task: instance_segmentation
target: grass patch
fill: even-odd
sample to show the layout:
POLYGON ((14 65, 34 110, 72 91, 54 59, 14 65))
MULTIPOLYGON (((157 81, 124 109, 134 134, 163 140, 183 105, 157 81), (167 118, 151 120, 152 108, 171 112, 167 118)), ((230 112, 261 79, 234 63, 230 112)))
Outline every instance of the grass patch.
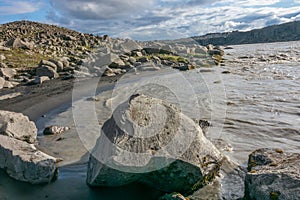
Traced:
POLYGON ((50 56, 38 53, 39 52, 33 51, 29 51, 21 49, 13 49, 10 51, 0 51, 0 54, 4 55, 7 58, 3 61, 10 67, 15 68, 29 68, 36 67, 42 59, 48 59, 51 57, 50 56))

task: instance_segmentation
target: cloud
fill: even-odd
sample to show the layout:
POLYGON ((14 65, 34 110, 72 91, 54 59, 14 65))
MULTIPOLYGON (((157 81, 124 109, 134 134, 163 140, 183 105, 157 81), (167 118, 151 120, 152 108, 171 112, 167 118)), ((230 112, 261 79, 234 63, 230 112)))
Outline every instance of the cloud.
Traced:
POLYGON ((229 0, 219 1, 197 0, 151 0, 146 2, 138 0, 112 0, 108 1, 100 0, 50 0, 52 9, 47 18, 51 21, 80 31, 111 35, 117 37, 130 37, 134 39, 144 40, 155 39, 169 39, 179 37, 186 37, 205 34, 211 32, 221 32, 237 30, 244 31, 257 28, 261 28, 270 25, 287 22, 299 19, 299 15, 300 5, 291 4, 290 6, 279 6, 284 3, 282 0, 229 0))
POLYGON ((115 19, 125 17, 131 18, 133 16, 138 14, 142 12, 153 4, 154 0, 143 1, 137 0, 50 0, 51 6, 52 4, 53 9, 59 12, 63 15, 71 18, 86 20, 86 19, 91 20, 98 20, 115 19))
POLYGON ((5 0, 0 2, 0 16, 7 15, 15 15, 20 14, 31 13, 36 11, 39 10, 42 4, 38 1, 11 1, 5 0))

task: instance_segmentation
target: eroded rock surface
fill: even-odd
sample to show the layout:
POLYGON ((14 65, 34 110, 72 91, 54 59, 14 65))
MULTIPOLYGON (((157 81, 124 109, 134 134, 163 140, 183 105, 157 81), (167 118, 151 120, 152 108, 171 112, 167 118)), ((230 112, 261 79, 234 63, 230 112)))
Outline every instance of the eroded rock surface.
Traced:
POLYGON ((8 175, 17 180, 31 183, 32 184, 37 184, 48 183, 54 179, 57 175, 56 160, 54 157, 49 156, 38 150, 31 144, 6 136, 0 134, 0 167, 6 171, 8 175))
POLYGON ((279 149, 261 149, 255 151, 249 156, 248 169, 249 171, 246 176, 245 185, 245 195, 247 199, 266 200, 273 200, 277 199, 284 200, 284 199, 295 200, 300 199, 300 154, 292 153, 285 153, 279 149))
POLYGON ((103 126, 101 136, 98 140, 96 145, 90 158, 88 169, 87 182, 90 186, 108 186, 112 187, 125 185, 130 183, 137 182, 145 184, 149 186, 165 192, 172 192, 176 191, 185 194, 190 193, 202 187, 211 181, 219 171, 223 157, 210 141, 205 138, 200 128, 193 120, 182 114, 177 107, 162 100, 143 95, 134 95, 126 102, 117 107, 112 116, 103 126))

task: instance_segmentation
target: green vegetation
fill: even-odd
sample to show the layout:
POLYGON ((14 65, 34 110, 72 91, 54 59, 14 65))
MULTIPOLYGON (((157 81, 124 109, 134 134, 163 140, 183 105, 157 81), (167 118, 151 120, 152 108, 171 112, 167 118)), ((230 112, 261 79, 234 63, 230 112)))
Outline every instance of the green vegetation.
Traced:
POLYGON ((6 58, 5 62, 9 67, 18 68, 29 68, 36 67, 42 59, 47 59, 51 58, 51 56, 42 54, 35 51, 28 51, 21 49, 13 49, 10 51, 0 51, 0 54, 4 55, 6 58))

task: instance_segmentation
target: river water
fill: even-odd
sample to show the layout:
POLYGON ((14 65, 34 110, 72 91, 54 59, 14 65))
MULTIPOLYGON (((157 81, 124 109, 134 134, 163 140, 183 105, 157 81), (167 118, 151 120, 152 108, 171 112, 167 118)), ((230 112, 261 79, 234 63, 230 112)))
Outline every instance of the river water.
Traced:
MULTIPOLYGON (((127 100, 132 94, 142 93, 168 101, 177 105, 185 114, 194 119, 207 119, 211 124, 206 134, 232 161, 243 167, 247 164, 248 155, 253 151, 259 148, 281 148, 285 151, 300 153, 300 42, 283 43, 261 44, 232 46, 233 49, 225 49, 225 65, 220 67, 205 68, 184 72, 169 70, 139 74, 130 73, 118 81, 113 89, 102 90, 97 88, 97 80, 83 99, 76 97, 76 85, 74 91, 74 101, 71 107, 65 105, 49 113, 46 118, 42 118, 36 122, 40 131, 46 126, 53 125, 68 126, 72 129, 61 138, 40 136, 41 148, 53 155, 65 159, 57 181, 47 186, 33 187, 27 184, 20 184, 1 174, 0 185, 1 192, 7 199, 100 199, 114 199, 105 192, 91 190, 85 184, 86 163, 88 156, 87 151, 92 149, 99 134, 100 127, 111 115, 115 107, 127 100), (88 96, 96 96, 97 101, 86 101, 88 96), (79 148, 74 149, 74 144, 79 148)), ((229 187, 222 192, 227 199, 242 197, 243 191, 238 191, 233 196, 227 195, 231 192, 229 187)), ((241 180, 228 180, 224 182, 229 185, 233 185, 237 183, 241 184, 241 180)), ((195 199, 209 199, 203 196, 195 199)), ((244 188, 240 185, 239 190, 244 188)))

